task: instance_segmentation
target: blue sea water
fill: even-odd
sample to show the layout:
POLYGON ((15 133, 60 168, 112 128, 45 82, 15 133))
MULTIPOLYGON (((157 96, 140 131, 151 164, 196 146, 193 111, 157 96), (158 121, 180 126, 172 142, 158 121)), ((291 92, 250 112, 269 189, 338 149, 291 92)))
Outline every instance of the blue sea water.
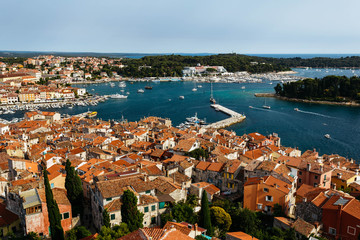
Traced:
MULTIPOLYGON (((272 98, 266 98, 266 105, 272 106, 270 110, 263 109, 265 98, 256 98, 253 93, 262 92, 274 92, 273 88, 276 83, 270 85, 268 81, 263 83, 247 83, 243 84, 233 83, 213 83, 214 95, 218 103, 235 111, 245 114, 247 118, 244 122, 228 127, 239 135, 256 131, 263 134, 278 133, 284 146, 299 147, 302 151, 315 148, 322 154, 329 154, 336 153, 346 157, 353 158, 360 163, 360 149, 359 145, 360 133, 360 107, 353 107, 313 104, 284 101, 272 98), (330 134, 332 139, 325 139, 324 134, 330 134), (294 107, 300 109, 300 111, 294 111, 294 107), (245 89, 240 88, 245 85, 245 89)), ((125 118, 131 121, 135 121, 147 116, 156 116, 170 118, 175 126, 185 121, 186 117, 194 116, 196 112, 199 117, 210 123, 224 119, 228 116, 211 108, 209 103, 210 83, 201 83, 202 87, 195 92, 191 92, 196 84, 192 82, 179 82, 171 82, 151 83, 153 89, 140 94, 137 90, 149 84, 145 82, 128 83, 125 92, 130 92, 128 99, 111 99, 96 106, 84 107, 77 106, 72 109, 57 109, 49 111, 57 111, 61 113, 76 114, 90 110, 98 112, 98 117, 104 120, 125 118), (179 99, 180 94, 184 96, 184 100, 179 99)), ((85 87, 89 93, 103 95, 108 94, 121 93, 117 83, 113 88, 108 84, 75 85, 79 87, 85 87)), ((309 77, 321 77, 323 73, 315 70, 295 69, 298 75, 309 77)), ((337 69, 332 73, 350 76, 357 74, 349 70, 343 70, 337 69)), ((24 112, 14 115, 0 116, 7 119, 22 116, 24 112)))
MULTIPOLYGON (((270 110, 263 109, 265 98, 258 98, 253 95, 257 92, 272 92, 275 84, 264 83, 248 83, 244 84, 230 83, 218 83, 213 85, 214 91, 214 96, 219 103, 231 109, 246 115, 247 119, 244 122, 228 127, 239 135, 256 131, 263 134, 278 133, 282 139, 282 144, 286 146, 297 147, 304 151, 315 148, 322 154, 328 154, 337 153, 343 156, 360 160, 360 150, 358 142, 360 135, 360 108, 339 106, 312 104, 283 101, 266 97, 266 104, 271 106, 270 110), (325 139, 324 134, 330 134, 332 139, 325 139), (299 108, 299 112, 293 110, 299 108), (245 89, 240 88, 245 85, 245 89), (252 110, 249 106, 253 106, 252 110)), ((128 99, 111 99, 89 109, 98 112, 98 117, 104 119, 119 119, 123 116, 130 121, 135 121, 145 116, 157 116, 170 118, 175 126, 185 121, 186 117, 194 116, 196 112, 200 118, 204 118, 210 123, 224 119, 228 116, 211 108, 209 103, 210 87, 209 83, 203 83, 196 93, 191 91, 196 83, 190 82, 172 82, 152 83, 153 90, 146 90, 143 94, 137 93, 137 89, 145 87, 148 83, 127 84, 126 91, 130 92, 128 99), (184 100, 179 99, 180 94, 184 96, 184 100)), ((91 93, 106 94, 120 93, 120 87, 113 88, 105 84, 98 84, 85 86, 91 93)), ((62 111, 72 114, 87 110, 83 107, 76 107, 72 109, 67 109, 62 111)))

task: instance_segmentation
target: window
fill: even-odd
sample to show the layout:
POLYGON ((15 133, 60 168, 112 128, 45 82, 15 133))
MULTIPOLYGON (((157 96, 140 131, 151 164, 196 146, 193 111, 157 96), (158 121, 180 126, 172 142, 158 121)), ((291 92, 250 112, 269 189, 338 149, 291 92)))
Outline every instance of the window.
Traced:
POLYGON ((329 227, 329 233, 333 235, 336 235, 336 229, 335 229, 331 227, 329 227))
POLYGON ((271 196, 266 196, 265 200, 268 201, 272 202, 273 201, 273 197, 271 196))
POLYGON ((269 192, 269 189, 268 188, 264 188, 263 191, 265 192, 269 192))
POLYGON ((63 214, 63 219, 68 219, 69 217, 69 212, 67 212, 63 214))
POLYGON ((271 212, 271 206, 265 206, 265 209, 263 209, 267 212, 271 212))
POLYGON ((165 206, 165 202, 160 202, 159 205, 159 209, 163 209, 165 206))
POLYGON ((51 188, 54 188, 54 183, 51 183, 51 188))
POLYGON ((299 183, 301 183, 301 179, 299 177, 298 181, 299 179, 299 183))
POLYGON ((113 220, 115 219, 115 214, 111 214, 110 219, 113 220))
POLYGON ((151 224, 155 224, 156 222, 156 217, 152 217, 151 220, 151 224))
POLYGON ((315 175, 315 179, 318 179, 318 177, 319 176, 315 175))
POLYGON ((149 210, 149 208, 147 207, 146 208, 145 206, 144 211, 146 214, 149 210))
POLYGON ((150 190, 148 190, 144 193, 148 194, 152 191, 150 190))
POLYGON ((299 175, 302 175, 302 173, 303 172, 299 171, 299 175))
POLYGON ((154 205, 152 205, 151 208, 152 211, 155 211, 156 210, 156 206, 154 205))
MULTIPOLYGON (((327 175, 324 175, 324 182, 326 179, 327 175)), ((355 180, 356 182, 356 179, 355 180)))
POLYGON ((257 204, 257 209, 262 209, 262 204, 257 204))
POLYGON ((356 234, 356 228, 349 226, 348 225, 347 232, 348 234, 353 235, 355 236, 356 234))
POLYGON ((110 198, 106 198, 106 201, 111 201, 112 200, 111 196, 110 198))

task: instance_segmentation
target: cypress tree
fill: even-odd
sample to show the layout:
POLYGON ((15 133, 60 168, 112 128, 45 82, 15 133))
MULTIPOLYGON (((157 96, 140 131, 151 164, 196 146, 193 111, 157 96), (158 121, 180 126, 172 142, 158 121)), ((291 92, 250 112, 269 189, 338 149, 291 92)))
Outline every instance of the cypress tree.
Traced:
POLYGON ((79 213, 82 217, 83 211, 83 192, 81 180, 79 176, 77 174, 74 167, 71 166, 71 162, 67 159, 65 167, 66 172, 65 187, 67 191, 67 195, 70 202, 72 206, 72 212, 73 216, 77 216, 79 213))
POLYGON ((49 182, 47 170, 45 168, 44 173, 44 182, 45 188, 46 200, 48 212, 48 216, 50 225, 50 229, 51 239, 54 240, 64 240, 64 233, 63 229, 61 225, 61 217, 59 209, 57 204, 55 200, 54 199, 52 191, 49 182))
POLYGON ((199 225, 204 228, 207 229, 207 234, 210 236, 214 235, 213 234, 213 230, 211 222, 210 212, 208 200, 207 196, 207 192, 204 190, 202 195, 201 202, 201 209, 199 213, 199 225))
POLYGON ((107 227, 108 229, 110 226, 110 217, 108 211, 107 213, 107 209, 104 209, 103 214, 102 212, 103 222, 103 226, 107 227))
POLYGON ((139 211, 137 207, 137 198, 132 191, 129 190, 125 190, 122 199, 121 213, 122 217, 122 222, 124 222, 127 224, 130 231, 131 232, 143 227, 143 218, 144 214, 139 211))

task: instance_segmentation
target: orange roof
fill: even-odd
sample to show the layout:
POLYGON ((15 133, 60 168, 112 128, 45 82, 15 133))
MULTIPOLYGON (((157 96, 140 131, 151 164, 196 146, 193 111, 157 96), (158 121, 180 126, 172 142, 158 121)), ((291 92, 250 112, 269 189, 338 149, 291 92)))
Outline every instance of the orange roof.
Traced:
POLYGON ((196 168, 204 171, 208 168, 211 163, 210 162, 200 161, 198 165, 197 164, 196 168))
POLYGON ((208 166, 207 170, 209 171, 220 172, 222 169, 224 165, 223 163, 212 163, 208 166))
POLYGON ((238 232, 229 232, 225 234, 228 235, 236 239, 243 240, 258 240, 257 238, 253 237, 252 236, 240 231, 238 232))

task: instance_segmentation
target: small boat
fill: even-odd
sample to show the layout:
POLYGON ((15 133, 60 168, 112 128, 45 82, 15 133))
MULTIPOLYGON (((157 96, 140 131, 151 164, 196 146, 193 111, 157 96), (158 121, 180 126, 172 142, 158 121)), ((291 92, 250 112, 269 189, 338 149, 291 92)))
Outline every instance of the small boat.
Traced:
POLYGON ((211 84, 211 90, 210 101, 211 103, 216 104, 216 101, 214 97, 213 96, 213 91, 212 82, 211 84))
POLYGON ((197 88, 193 88, 192 90, 193 92, 197 91, 197 88))
POLYGON ((332 138, 331 137, 329 134, 325 134, 324 137, 328 139, 332 138))
POLYGON ((254 106, 250 106, 248 107, 252 109, 253 107, 254 106))
POLYGON ((124 88, 126 87, 126 83, 124 82, 120 82, 119 85, 119 87, 124 88))
POLYGON ((171 99, 168 100, 171 101, 171 99))
POLYGON ((97 116, 97 112, 95 111, 93 112, 88 112, 87 116, 90 118, 93 118, 97 116))
POLYGON ((185 97, 183 96, 179 96, 179 99, 183 100, 185 97))
POLYGON ((115 84, 111 82, 110 85, 111 87, 115 87, 115 84))
POLYGON ((201 88, 202 88, 202 85, 199 85, 196 87, 201 88))
POLYGON ((245 89, 245 86, 242 86, 241 89, 245 89))
POLYGON ((152 87, 150 86, 145 86, 145 89, 150 90, 152 90, 152 87))
POLYGON ((137 92, 140 93, 144 93, 144 90, 142 89, 138 89, 137 92))
POLYGON ((262 107, 265 109, 271 109, 271 107, 266 104, 266 98, 264 104, 262 107))
POLYGON ((114 94, 109 96, 113 99, 125 99, 129 96, 118 94, 114 94))
POLYGON ((299 109, 298 108, 294 108, 295 111, 299 111, 299 109))

